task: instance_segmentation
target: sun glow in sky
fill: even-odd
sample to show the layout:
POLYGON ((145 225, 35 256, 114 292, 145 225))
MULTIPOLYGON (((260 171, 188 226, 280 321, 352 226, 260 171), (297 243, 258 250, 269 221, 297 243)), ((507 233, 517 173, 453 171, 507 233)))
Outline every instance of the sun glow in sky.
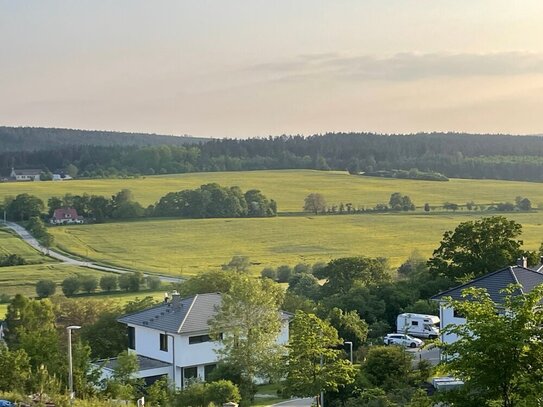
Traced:
POLYGON ((235 137, 320 133, 330 131, 372 131, 381 132, 454 131, 520 133, 543 133, 543 0, 457 0, 453 1, 433 0, 207 0, 27 1, 0 0, 0 125, 60 127, 235 137))

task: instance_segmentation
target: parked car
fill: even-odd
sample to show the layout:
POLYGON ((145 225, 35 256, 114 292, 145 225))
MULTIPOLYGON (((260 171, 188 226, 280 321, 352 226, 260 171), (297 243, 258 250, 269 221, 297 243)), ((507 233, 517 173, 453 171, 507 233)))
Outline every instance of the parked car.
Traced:
POLYGON ((385 345, 396 345, 413 348, 421 347, 425 343, 421 339, 413 337, 409 335, 403 334, 387 334, 384 338, 385 345))
POLYGON ((7 400, 0 400, 0 407, 14 407, 15 405, 11 402, 7 400))

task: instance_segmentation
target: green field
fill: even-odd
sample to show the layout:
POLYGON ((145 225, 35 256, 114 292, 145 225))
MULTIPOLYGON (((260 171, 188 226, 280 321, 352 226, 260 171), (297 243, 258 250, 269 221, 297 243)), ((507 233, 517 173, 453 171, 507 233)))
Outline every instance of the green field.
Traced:
POLYGON ((224 186, 239 186, 244 190, 256 188, 277 201, 279 211, 294 212, 301 211, 305 196, 312 192, 322 193, 330 204, 350 201, 355 206, 373 206, 378 203, 387 203, 391 193, 398 192, 409 195, 417 206, 422 206, 426 201, 432 205, 441 205, 446 201, 462 204, 472 200, 479 204, 506 201, 512 202, 516 196, 521 195, 529 198, 535 206, 543 201, 543 185, 536 183, 489 180, 464 180, 454 179, 448 182, 437 182, 366 177, 349 175, 345 172, 302 170, 277 170, 271 171, 222 172, 184 174, 146 177, 134 179, 114 179, 80 180, 57 182, 7 183, 0 184, 0 200, 7 196, 14 196, 21 193, 35 194, 45 200, 52 196, 59 196, 68 193, 77 194, 88 193, 108 196, 124 188, 132 190, 136 199, 145 206, 153 203, 168 192, 197 187, 205 183, 216 182, 224 186))
POLYGON ((22 256, 29 263, 41 263, 51 261, 47 257, 42 255, 24 242, 17 236, 9 232, 5 229, 0 228, 0 256, 15 254, 22 256))
MULTIPOLYGON (((392 266, 399 266, 415 248, 424 255, 429 256, 438 245, 444 231, 454 229, 459 223, 482 215, 473 213, 440 214, 434 213, 429 215, 421 214, 375 214, 324 216, 295 216, 258 219, 209 219, 191 220, 169 219, 63 227, 51 229, 59 246, 77 254, 104 262, 145 271, 184 276, 219 267, 235 255, 249 256, 255 272, 259 272, 264 266, 294 265, 299 262, 327 261, 333 258, 357 255, 388 257, 392 266)), ((533 250, 538 248, 543 238, 543 213, 534 212, 512 214, 508 217, 524 225, 523 237, 526 247, 533 250)))

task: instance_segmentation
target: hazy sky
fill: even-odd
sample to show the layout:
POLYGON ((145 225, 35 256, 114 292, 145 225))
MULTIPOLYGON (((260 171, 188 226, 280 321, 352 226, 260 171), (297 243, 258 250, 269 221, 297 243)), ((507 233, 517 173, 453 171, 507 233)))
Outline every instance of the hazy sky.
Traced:
POLYGON ((410 132, 447 130, 481 132, 543 133, 543 1, 539 0, 284 0, 195 0, 36 1, 0 0, 0 125, 61 127, 236 137, 340 131, 410 132))

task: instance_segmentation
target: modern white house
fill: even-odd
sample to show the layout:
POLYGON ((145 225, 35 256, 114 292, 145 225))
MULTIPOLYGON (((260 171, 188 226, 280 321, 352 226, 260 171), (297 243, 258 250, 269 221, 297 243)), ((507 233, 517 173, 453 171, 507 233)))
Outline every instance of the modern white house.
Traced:
POLYGON ((455 309, 446 305, 445 298, 451 298, 454 300, 470 300, 462 297, 462 293, 465 289, 473 287, 481 288, 485 288, 496 305, 503 304, 505 294, 501 291, 512 284, 517 284, 521 287, 518 291, 519 295, 529 292, 537 286, 543 283, 543 265, 536 269, 527 268, 526 258, 518 259, 517 265, 508 267, 486 274, 471 281, 435 295, 431 299, 439 302, 440 310, 440 324, 441 340, 445 343, 452 343, 457 340, 457 336, 453 334, 447 334, 443 331, 446 326, 453 324, 458 325, 465 324, 466 320, 464 316, 459 314, 455 309))
MULTIPOLYGON (((188 380, 195 379, 205 381, 210 372, 217 366, 218 358, 215 351, 221 344, 209 337, 210 329, 208 321, 215 315, 222 299, 221 294, 217 293, 200 294, 187 298, 182 299, 178 293, 172 293, 170 301, 166 301, 154 307, 121 317, 118 321, 127 325, 128 335, 128 349, 137 355, 140 367, 136 376, 145 379, 147 385, 166 375, 174 382, 177 388, 182 388, 188 380)), ((282 325, 280 334, 277 340, 279 344, 286 344, 289 336, 289 321, 292 315, 282 311, 281 316, 282 325)), ((103 367, 103 376, 107 377, 111 375, 115 366, 116 360, 112 359, 103 367)))

